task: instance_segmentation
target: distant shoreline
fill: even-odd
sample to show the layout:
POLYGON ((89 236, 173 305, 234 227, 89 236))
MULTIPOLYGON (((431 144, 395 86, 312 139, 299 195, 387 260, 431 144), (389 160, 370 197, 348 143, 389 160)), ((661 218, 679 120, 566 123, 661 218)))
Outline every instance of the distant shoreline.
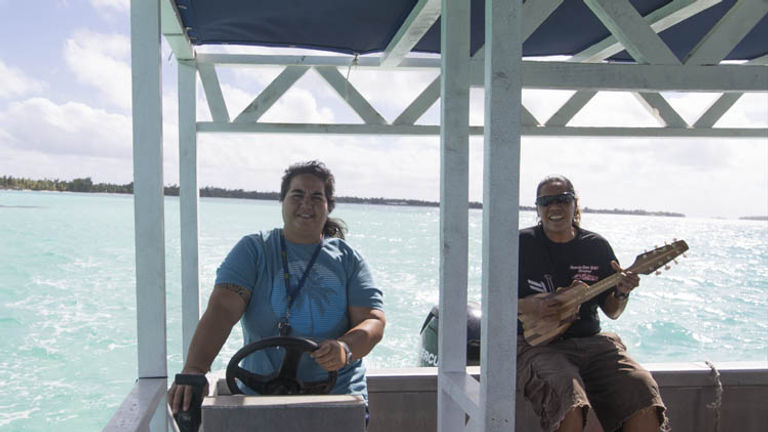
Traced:
MULTIPOLYGON (((1 176, 0 181, 0 190, 18 190, 101 193, 133 194, 133 183, 121 185, 102 183, 93 183, 90 177, 73 179, 72 181, 52 180, 37 180, 7 176, 1 176)), ((200 197, 233 198, 240 199, 279 200, 279 192, 272 192, 246 191, 242 189, 233 190, 207 186, 200 189, 200 197)), ((341 196, 335 198, 338 203, 348 203, 382 205, 394 205, 424 207, 439 207, 439 202, 407 199, 345 197, 341 196)), ((681 213, 656 211, 617 209, 595 209, 584 207, 581 212, 586 213, 672 217, 686 217, 681 213)), ((179 196, 179 189, 178 185, 164 186, 164 195, 169 196, 179 196)), ((476 202, 470 202, 469 207, 475 209, 482 209, 482 203, 476 202)), ((521 210, 535 211, 536 207, 528 206, 520 206, 521 210)), ((746 217, 740 219, 768 220, 768 217, 746 217)))
POLYGON ((746 216, 744 217, 740 217, 739 220, 745 220, 764 221, 768 221, 768 216, 746 216))

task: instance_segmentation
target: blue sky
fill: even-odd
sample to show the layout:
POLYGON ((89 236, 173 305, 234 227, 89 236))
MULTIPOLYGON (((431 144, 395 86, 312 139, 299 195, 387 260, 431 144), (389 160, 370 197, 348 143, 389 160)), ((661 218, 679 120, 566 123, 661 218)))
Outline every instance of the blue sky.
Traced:
MULTIPOLYGON (((50 0, 43 2, 0 1, 0 143, 0 175, 67 179, 89 176, 98 182, 126 183, 131 181, 130 62, 128 0, 50 0)), ((532 203, 536 182, 546 174, 561 173, 570 176, 587 207, 665 210, 705 217, 733 217, 768 214, 768 139, 652 139, 524 138, 522 147, 521 196, 524 204, 532 203)), ((339 194, 346 195, 437 200, 439 196, 439 137, 385 137, 241 135, 199 135, 200 185, 276 191, 281 171, 291 162, 313 158, 323 159, 336 174, 339 194)), ((315 73, 309 73, 262 119, 266 121, 352 122, 359 121, 315 73)), ((352 69, 349 79, 387 119, 392 119, 412 96, 434 78, 435 72, 416 72, 383 78, 373 72, 352 69)), ((573 122, 585 125, 656 125, 630 94, 600 93, 573 122)), ((178 183, 175 66, 164 43, 165 183, 178 183)), ((279 69, 221 70, 224 95, 233 114, 251 101, 279 69)), ((738 127, 768 127, 768 94, 754 94, 743 97, 718 125, 738 127)), ((546 120, 568 96, 567 92, 525 91, 524 103, 539 120, 546 120)), ((482 139, 470 140, 470 199, 480 201, 482 194, 482 139)), ((689 122, 699 114, 715 96, 664 94, 689 122)), ((482 122, 482 91, 473 91, 471 123, 482 122)), ((440 115, 437 104, 420 120, 424 123, 436 123, 440 115)), ((199 91, 198 118, 209 118, 203 92, 199 91)))

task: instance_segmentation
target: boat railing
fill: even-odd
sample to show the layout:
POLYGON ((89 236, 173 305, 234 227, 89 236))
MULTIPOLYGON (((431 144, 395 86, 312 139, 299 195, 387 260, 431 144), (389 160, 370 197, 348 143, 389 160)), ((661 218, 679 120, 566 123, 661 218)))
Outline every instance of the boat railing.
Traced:
POLYGON ((153 430, 167 430, 166 422, 169 417, 166 412, 165 395, 167 387, 167 378, 140 378, 129 393, 102 432, 141 432, 153 430))
MULTIPOLYGON (((666 405, 671 423, 675 430, 694 430, 704 432, 713 432, 735 430, 742 432, 762 431, 768 418, 763 402, 768 396, 768 364, 764 361, 747 362, 712 362, 652 363, 644 364, 657 381, 666 405)), ((368 370, 368 389, 372 415, 368 432, 407 431, 437 431, 437 417, 438 370, 434 367, 368 370)), ((108 432, 160 431, 173 430, 164 395, 168 384, 165 378, 140 378, 103 431, 108 432)), ((538 419, 520 394, 517 399, 515 424, 518 430, 538 431, 538 419)), ((213 395, 229 395, 224 378, 224 370, 207 374, 213 395)), ((471 365, 466 372, 474 379, 480 379, 480 367, 471 365)), ((588 421, 588 431, 600 431, 597 420, 593 415, 588 421)))

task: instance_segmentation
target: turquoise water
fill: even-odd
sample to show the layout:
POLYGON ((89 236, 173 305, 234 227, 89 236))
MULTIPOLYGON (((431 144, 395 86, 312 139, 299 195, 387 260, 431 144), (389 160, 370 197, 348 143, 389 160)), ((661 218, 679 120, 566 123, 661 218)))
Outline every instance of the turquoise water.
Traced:
MULTIPOLYGON (((130 390, 136 378, 136 342, 133 225, 133 201, 131 196, 40 192, 0 191, 0 366, 3 388, 0 398, 0 431, 100 430, 130 390)), ((603 319, 604 327, 622 335, 632 354, 641 362, 718 361, 768 361, 768 222, 586 214, 582 225, 607 237, 624 265, 629 265, 638 253, 676 238, 686 239, 691 249, 685 258, 660 276, 645 276, 620 320, 603 319)), ((369 367, 405 367, 417 365, 418 331, 427 313, 438 298, 438 210, 434 208, 340 205, 334 213, 350 225, 349 241, 365 255, 384 290, 388 323, 385 338, 367 359, 369 367)), ((201 286, 206 303, 219 262, 241 235, 281 224, 278 202, 214 199, 200 200, 201 286)), ((181 367, 178 199, 166 198, 167 291, 169 371, 173 374, 181 367)), ((470 211, 469 298, 480 300, 481 211, 470 211)), ((241 343, 241 332, 237 327, 212 368, 221 370, 241 343)), ((536 215, 523 211, 520 225, 533 225, 536 215)))

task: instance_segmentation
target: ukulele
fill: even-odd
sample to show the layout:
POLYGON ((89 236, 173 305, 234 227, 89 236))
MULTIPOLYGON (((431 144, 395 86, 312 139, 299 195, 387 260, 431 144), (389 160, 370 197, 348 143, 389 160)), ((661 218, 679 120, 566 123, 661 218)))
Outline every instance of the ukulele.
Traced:
MULTIPOLYGON (((519 314, 518 316, 523 325, 523 336, 527 343, 533 346, 545 344, 556 338, 565 332, 575 318, 573 310, 607 290, 613 288, 618 282, 620 275, 616 273, 590 285, 579 285, 566 289, 561 288, 552 293, 533 294, 540 297, 551 297, 561 301, 560 312, 554 319, 543 320, 529 314, 519 314)), ((672 243, 638 255, 633 264, 624 271, 647 275, 653 272, 660 273, 657 269, 663 266, 669 270, 668 263, 688 250, 688 246, 684 240, 677 240, 672 243)))

